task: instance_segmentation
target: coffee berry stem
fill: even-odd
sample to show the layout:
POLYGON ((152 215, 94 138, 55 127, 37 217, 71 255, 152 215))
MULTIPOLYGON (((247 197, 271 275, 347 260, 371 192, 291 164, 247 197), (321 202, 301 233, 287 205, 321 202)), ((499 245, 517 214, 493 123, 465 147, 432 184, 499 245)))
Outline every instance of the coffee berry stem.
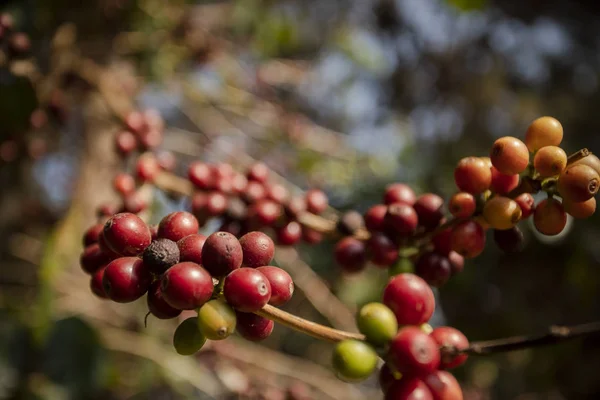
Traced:
POLYGON ((574 163, 592 154, 593 153, 586 148, 584 148, 570 155, 567 160, 567 166, 569 166, 574 163))

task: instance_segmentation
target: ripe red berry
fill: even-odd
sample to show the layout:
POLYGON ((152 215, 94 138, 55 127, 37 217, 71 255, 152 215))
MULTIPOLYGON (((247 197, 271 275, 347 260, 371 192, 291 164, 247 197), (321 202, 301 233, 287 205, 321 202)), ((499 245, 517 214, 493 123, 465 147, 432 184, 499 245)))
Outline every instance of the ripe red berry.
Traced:
POLYGON ((162 170, 167 171, 173 171, 177 165, 177 159, 175 155, 169 151, 162 151, 156 154, 157 161, 162 170))
POLYGON ((385 400, 436 400, 427 386, 422 380, 410 377, 407 377, 396 381, 390 386, 384 397, 385 400))
POLYGON ((297 219, 299 215, 305 212, 307 207, 306 200, 302 197, 293 197, 285 204, 284 208, 286 216, 291 219, 297 219))
POLYGON ((558 146, 562 142, 563 136, 563 128, 559 121, 551 117, 545 116, 537 119, 531 123, 526 132, 525 138, 525 142, 530 152, 535 152, 545 146, 558 146))
POLYGON ((169 268, 180 262, 180 252, 176 243, 169 239, 159 238, 151 243, 144 251, 142 254, 142 258, 146 267, 152 272, 157 274, 161 274, 169 268))
POLYGON ((106 242, 110 249, 119 254, 125 256, 132 256, 141 253, 151 242, 151 233, 146 223, 133 213, 119 213, 111 217, 104 226, 103 231, 103 235, 106 242))
POLYGON ((130 175, 125 173, 121 173, 116 175, 113 181, 113 188, 123 196, 129 195, 135 191, 135 179, 130 175))
POLYGON ((600 175, 591 167, 582 164, 578 164, 569 167, 561 173, 557 182, 557 188, 560 196, 574 202, 583 202, 593 197, 598 191, 600 187, 600 175))
POLYGON ((181 310, 175 308, 169 305, 165 300, 162 294, 161 284, 160 280, 153 282, 148 290, 147 299, 147 304, 149 312, 154 316, 159 319, 169 319, 174 318, 181 314, 181 310))
POLYGON ((108 297, 115 302, 124 303, 132 302, 143 296, 148 290, 152 278, 150 272, 144 265, 141 259, 134 257, 122 257, 110 262, 104 271, 103 282, 103 288, 108 297))
POLYGON ((283 212, 283 208, 280 204, 268 199, 259 200, 250 206, 248 210, 248 219, 259 226, 272 226, 282 216, 283 212))
POLYGON ((93 274, 95 272, 110 261, 110 257, 105 253, 102 250, 98 244, 94 243, 86 247, 80 256, 80 265, 83 270, 84 271, 89 274, 93 274))
POLYGON ((457 186, 461 191, 473 194, 479 194, 489 189, 492 179, 491 171, 486 162, 479 157, 465 157, 459 161, 455 169, 454 174, 455 182, 457 186))
POLYGON ((469 355, 463 353, 463 354, 452 355, 451 351, 444 351, 443 347, 448 347, 448 350, 456 349, 460 351, 469 347, 469 341, 463 333, 453 327, 444 326, 438 327, 433 330, 430 335, 442 350, 442 356, 440 366, 441 368, 448 369, 455 368, 465 363, 469 355))
POLYGON ((259 310, 268 303, 271 296, 271 289, 269 281, 260 271, 250 268, 241 268, 233 271, 225 278, 225 282, 223 288, 223 293, 229 305, 240 311, 247 312, 254 312, 259 310))
POLYGON ((433 314, 435 306, 435 297, 429 285, 421 278, 416 275, 409 273, 406 273, 397 275, 390 279, 383 293, 383 303, 389 307, 395 314, 399 325, 420 325, 428 321, 433 314))
POLYGON ((518 174, 508 175, 500 173, 496 168, 492 166, 491 169, 492 177, 491 186, 491 190, 495 193, 501 195, 506 195, 518 186, 520 178, 518 174))
POLYGON ((401 183, 394 183, 387 186, 385 191, 384 198, 384 204, 389 205, 395 203, 403 203, 412 206, 416 201, 416 196, 413 190, 408 185, 401 183))
POLYGON ((248 180, 253 181, 260 183, 265 183, 269 176, 269 169, 265 164, 261 162, 257 162, 252 165, 248 170, 247 175, 248 180))
POLYGON ((125 196, 123 200, 123 212, 134 213, 132 214, 137 214, 145 210, 148 206, 148 202, 145 195, 140 191, 136 191, 132 193, 125 196))
POLYGON ((452 247, 454 251, 466 258, 473 258, 482 253, 485 247, 485 234, 484 230, 480 224, 474 221, 464 221, 453 228, 452 235, 452 247))
POLYGON ((421 225, 428 229, 436 227, 442 219, 444 215, 444 210, 443 208, 444 202, 442 198, 432 193, 427 193, 420 196, 415 203, 414 208, 417 213, 420 225, 421 225))
POLYGON ((320 214, 326 210, 328 206, 328 199, 324 192, 320 190, 316 189, 312 189, 307 191, 305 195, 307 210, 312 213, 316 214, 320 214))
POLYGON ((242 248, 243 254, 243 261, 242 265, 245 267, 254 268, 269 265, 273 258, 275 250, 274 244, 270 237, 263 233, 258 231, 254 231, 246 234, 240 238, 239 242, 242 248))
POLYGON ((463 394, 460 385, 454 376, 450 373, 446 371, 436 371, 423 379, 433 396, 433 400, 463 400, 463 394))
POLYGON ((153 182, 156 177, 160 171, 160 166, 156 158, 153 154, 149 153, 145 153, 140 156, 137 161, 135 167, 136 175, 140 180, 148 182, 153 182))
POLYGON ((180 310, 191 310, 200 307, 210 299, 212 295, 214 286, 211 275, 203 268, 198 264, 191 262, 180 262, 167 270, 161 278, 161 286, 162 294, 166 302, 171 306, 180 310))
POLYGON ((364 242, 353 237, 347 236, 339 241, 336 245, 334 251, 334 257, 339 266, 345 271, 351 273, 361 271, 366 265, 367 260, 366 247, 364 242))
POLYGON ((125 118, 125 124, 127 128, 134 133, 138 134, 144 131, 148 128, 144 115, 138 111, 131 111, 125 118))
POLYGON ((306 243, 311 244, 316 244, 322 241, 323 239, 323 233, 322 233, 318 231, 307 227, 303 227, 302 230, 302 238, 306 243))
POLYGON ((268 304, 275 306, 280 306, 288 302, 291 298, 294 292, 294 284, 290 275, 282 269, 274 266, 263 266, 256 269, 259 271, 266 277, 270 284, 271 288, 271 296, 268 304))
POLYGON ((384 219, 387 212, 387 206, 383 204, 378 204, 371 207, 364 215, 365 225, 370 232, 380 232, 384 230, 384 219))
POLYGON ((525 219, 532 215, 534 211, 535 207, 535 201, 531 193, 523 193, 514 199, 517 203, 522 212, 521 219, 525 219))
POLYGON ((93 273, 90 279, 90 288, 93 293, 98 297, 103 299, 107 299, 108 297, 104 290, 103 284, 103 280, 104 272, 107 266, 102 266, 93 273))
POLYGON ((507 253, 514 253, 519 251, 522 249, 524 241, 524 236, 522 231, 516 226, 506 230, 494 230, 494 240, 499 249, 507 253))
POLYGON ((196 263, 197 264, 202 264, 202 249, 206 240, 206 236, 199 234, 192 234, 180 239, 177 243, 179 250, 179 258, 181 262, 187 261, 196 263))
MULTIPOLYGON (((228 208, 229 202, 228 198, 222 192, 214 191, 207 194, 205 194, 206 198, 205 211, 208 216, 219 216, 226 212, 228 208)), ((199 193, 194 196, 203 194, 204 193, 199 193)))
POLYGON ((412 206, 402 203, 394 203, 389 205, 384 220, 384 225, 387 229, 387 231, 403 236, 411 235, 416 229, 418 225, 418 218, 417 214, 412 206))
POLYGON ((388 267, 396 261, 399 255, 398 247, 389 237, 384 234, 376 232, 372 234, 367 243, 367 246, 371 260, 376 265, 382 267, 388 267))
POLYGON ((190 164, 188 168, 188 178, 193 185, 198 188, 203 190, 214 189, 214 177, 213 172, 209 165, 206 164, 199 161, 197 161, 190 164))
POLYGON ((534 214, 534 224, 537 230, 544 235, 553 236, 558 234, 563 231, 567 221, 567 215, 561 203, 555 199, 543 199, 536 207, 534 214))
POLYGON ((508 175, 512 175, 521 173, 527 168, 529 161, 529 151, 526 145, 520 140, 514 137, 506 136, 495 141, 491 149, 490 158, 494 167, 501 173, 508 175))
POLYGON ((103 253, 104 253, 108 256, 111 261, 115 259, 120 257, 120 255, 112 250, 108 245, 104 236, 103 230, 98 237, 98 244, 103 253))
POLYGON ((263 199, 266 197, 266 190, 263 184, 255 181, 249 181, 244 191, 241 195, 242 199, 248 203, 251 204, 263 199))
POLYGON ((593 197, 588 200, 583 202, 573 202, 569 200, 564 199, 562 204, 566 212, 576 219, 583 219, 591 217, 595 213, 596 207, 596 199, 593 197))
POLYGON ((452 228, 447 228, 435 234, 432 239, 432 243, 434 247, 435 252, 442 255, 447 256, 452 250, 452 228))
POLYGON ((447 257, 433 252, 428 252, 421 255, 415 265, 415 272, 429 284, 434 287, 442 287, 447 282, 451 275, 451 264, 447 257))
POLYGON ((412 326, 407 326, 400 329, 395 338, 390 342, 388 354, 390 363, 401 373, 409 376, 424 377, 437 370, 440 364, 440 353, 439 346, 434 339, 418 327, 412 326))
POLYGON ((544 146, 538 150, 534 157, 533 164, 536 171, 540 177, 544 178, 558 175, 567 167, 567 154, 562 148, 555 146, 544 146))
POLYGON ((271 335, 274 327, 274 321, 268 319, 255 314, 236 311, 237 322, 236 327, 236 331, 244 338, 251 341, 260 341, 265 339, 271 335))
POLYGON ((277 243, 281 245, 290 246, 295 244, 299 242, 302 238, 302 228, 300 224, 295 221, 291 221, 276 231, 277 239, 277 243))
POLYGON ((138 143, 137 144, 137 139, 133 133, 129 131, 121 131, 117 133, 115 140, 116 148, 119 153, 124 156, 129 154, 134 151, 137 147, 138 143))
POLYGON ((476 201, 473 195, 469 193, 465 192, 459 192, 452 196, 449 202, 449 210, 452 215, 457 218, 467 218, 473 215, 476 209, 476 201))
POLYGON ((207 238, 202 249, 202 259, 204 267, 214 276, 218 277, 227 275, 234 270, 239 269, 243 261, 243 253, 242 248, 237 238, 232 234, 225 232, 215 232, 207 238))
POLYGON ((96 224, 87 229, 83 236, 83 245, 86 247, 90 245, 98 242, 100 234, 101 234, 104 226, 104 224, 96 224))
POLYGON ((175 242, 189 235, 198 233, 199 227, 198 220, 191 213, 183 211, 179 211, 168 214, 160 222, 158 228, 158 237, 169 239, 175 242))
POLYGON ((284 204, 287 200, 289 196, 289 192, 283 185, 279 184, 270 184, 266 186, 267 198, 280 204, 284 204))

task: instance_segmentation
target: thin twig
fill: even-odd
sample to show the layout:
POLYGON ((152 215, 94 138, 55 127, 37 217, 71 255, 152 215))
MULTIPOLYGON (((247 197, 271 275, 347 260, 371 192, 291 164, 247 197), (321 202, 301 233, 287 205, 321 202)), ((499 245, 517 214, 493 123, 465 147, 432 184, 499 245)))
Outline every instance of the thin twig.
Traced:
POLYGON ((567 166, 568 166, 592 154, 593 153, 586 148, 584 148, 572 154, 568 157, 567 162, 567 166))

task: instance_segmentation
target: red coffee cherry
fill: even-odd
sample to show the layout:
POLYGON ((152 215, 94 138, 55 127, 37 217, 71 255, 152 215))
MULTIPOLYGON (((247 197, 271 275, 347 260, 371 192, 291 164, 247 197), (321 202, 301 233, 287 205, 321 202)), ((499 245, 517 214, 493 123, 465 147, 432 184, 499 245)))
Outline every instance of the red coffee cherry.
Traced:
POLYGON ((554 199, 543 199, 536 207, 534 214, 534 225, 539 232, 545 235, 552 236, 557 235, 563 231, 567 221, 567 215, 561 203, 554 199))
POLYGON ((198 264, 202 264, 202 249, 206 240, 206 236, 199 234, 192 234, 180 239, 177 243, 179 250, 179 257, 181 262, 187 261, 192 262, 198 264))
POLYGON ((283 214, 283 209, 281 205, 271 200, 263 199, 256 202, 249 207, 248 212, 248 219, 259 226, 272 226, 283 214))
POLYGON ((387 206, 383 204, 378 204, 368 209, 364 216, 365 225, 370 232, 380 232, 384 230, 384 219, 387 212, 387 206))
POLYGON ((506 253, 514 253, 519 251, 522 249, 524 241, 524 236, 522 231, 516 226, 506 230, 494 230, 494 240, 499 249, 506 253))
POLYGON ((399 325, 420 325, 427 322, 433 314, 435 306, 435 297, 429 285, 421 278, 416 275, 409 273, 406 273, 397 275, 390 279, 383 293, 383 303, 391 309, 396 316, 399 325))
POLYGON ((444 210, 443 208, 444 202, 442 198, 432 193, 427 193, 420 196, 415 203, 414 208, 418 216, 420 225, 421 225, 428 229, 436 227, 442 219, 444 215, 444 210))
POLYGON ((288 273, 282 269, 274 266, 263 266, 256 269, 259 271, 266 277, 270 284, 271 290, 271 296, 268 304, 275 306, 280 306, 288 302, 291 298, 294 292, 294 284, 292 279, 288 273))
POLYGON ((454 251, 453 251, 449 253, 448 258, 451 264, 452 274, 453 275, 454 275, 463 271, 464 267, 464 257, 454 251))
POLYGON ((169 239, 175 242, 189 235, 198 233, 199 227, 198 221, 191 212, 179 211, 168 214, 160 222, 158 228, 158 237, 169 239))
POLYGON ((563 128, 559 121, 552 117, 544 116, 533 121, 526 131, 525 142, 530 152, 535 152, 545 146, 559 146, 563 138, 563 128))
POLYGON ((399 372, 405 375, 420 377, 424 377, 432 373, 437 370, 440 364, 440 353, 439 346, 434 339, 418 327, 412 326, 407 326, 400 329, 397 335, 390 343, 388 354, 388 360, 399 372))
POLYGON ((219 216, 223 214, 227 211, 229 205, 229 201, 226 195, 220 192, 214 191, 206 194, 206 200, 205 211, 208 216, 219 216))
POLYGON ((302 238, 302 228, 300 224, 295 221, 291 221, 276 231, 277 239, 278 244, 288 246, 294 245, 299 242, 302 238))
POLYGON ((100 234, 101 234, 104 226, 104 224, 96 224, 87 229, 83 236, 83 243, 84 247, 86 247, 90 245, 98 242, 100 234))
POLYGON ((402 203, 394 203, 389 205, 384 220, 384 226, 390 231, 403 236, 408 236, 414 233, 418 225, 418 218, 417 214, 412 206, 402 203))
POLYGON ((121 173, 116 175, 113 181, 113 186, 115 190, 123 196, 125 196, 134 192, 136 187, 135 180, 131 175, 125 173, 121 173))
POLYGON ((161 282, 162 295, 167 303, 174 308, 181 310, 192 310, 198 308, 208 301, 212 295, 214 286, 211 275, 203 268, 198 264, 191 262, 181 262, 173 266, 166 271, 162 277, 161 282))
POLYGON ((509 229, 516 225, 521 220, 522 212, 517 203, 513 200, 507 197, 501 196, 495 196, 487 201, 483 209, 483 215, 486 221, 492 228, 505 230, 509 229))
POLYGON ((316 244, 322 241, 323 239, 323 234, 320 232, 316 230, 307 227, 303 227, 302 230, 302 238, 306 243, 311 244, 316 244))
POLYGON ((156 154, 157 161, 162 170, 167 171, 174 171, 177 165, 177 158, 172 152, 168 151, 161 151, 156 154))
POLYGON ((130 213, 119 213, 111 217, 104 226, 103 231, 103 235, 109 248, 116 253, 125 256, 132 256, 141 253, 151 242, 151 233, 144 221, 134 214, 130 213))
POLYGON ((289 192, 283 185, 279 184, 270 184, 266 186, 267 198, 279 204, 284 204, 287 200, 289 196, 289 192))
POLYGON ((260 341, 265 339, 270 336, 274 328, 274 321, 262 317, 255 314, 236 311, 237 322, 236 327, 236 331, 244 338, 251 341, 260 341))
POLYGON ((320 214, 326 210, 328 206, 328 199, 324 192, 320 190, 316 189, 312 189, 307 191, 305 195, 307 210, 312 213, 316 214, 320 214))
POLYGON ((157 148, 162 143, 163 139, 163 132, 155 129, 150 129, 147 131, 139 134, 138 137, 140 148, 144 151, 153 150, 157 148))
POLYGON ((269 281, 260 271, 250 268, 241 268, 233 271, 226 277, 223 289, 223 293, 228 303, 234 308, 240 311, 247 312, 254 312, 259 310, 267 304, 271 296, 271 289, 269 281))
POLYGON ((461 191, 473 194, 479 194, 489 189, 492 179, 491 171, 486 162, 479 157, 465 157, 459 161, 455 169, 454 174, 455 182, 457 186, 461 191))
POLYGON ((567 154, 562 148, 555 146, 546 146, 539 149, 535 155, 533 163, 535 169, 541 177, 545 178, 558 175, 567 167, 567 154))
POLYGON ((193 185, 199 189, 204 190, 214 189, 214 177, 213 172, 209 165, 206 164, 199 161, 197 161, 190 164, 188 168, 188 178, 193 185))
POLYGON ((484 230, 480 224, 474 221, 464 221, 453 228, 452 235, 452 247, 454 251, 466 258, 474 258, 483 252, 486 242, 484 230))
POLYGON ((141 191, 137 191, 132 193, 125 196, 123 200, 123 212, 129 212, 127 213, 137 214, 143 211, 148 208, 148 202, 145 195, 141 191))
POLYGON ((396 261, 399 255, 398 247, 387 235, 376 232, 372 234, 367 243, 367 247, 371 258, 372 263, 380 267, 388 267, 396 261))
POLYGON ((117 213, 118 211, 118 206, 114 204, 110 204, 106 203, 101 205, 97 208, 97 213, 96 213, 99 218, 104 217, 109 217, 117 213))
POLYGON ((563 206, 566 212, 576 219, 585 219, 591 217, 595 213, 596 207, 596 199, 593 197, 588 200, 583 202, 573 202, 567 199, 563 199, 563 206))
POLYGON ((496 168, 492 166, 491 169, 492 178, 491 185, 491 190, 495 193, 501 195, 505 195, 509 193, 516 188, 519 184, 520 179, 518 174, 508 175, 500 173, 496 168))
POLYGON ((243 254, 243 261, 242 265, 245 267, 254 268, 269 265, 273 258, 275 250, 274 244, 270 237, 263 233, 258 231, 254 231, 246 234, 240 238, 239 242, 242 248, 243 254))
POLYGON ((159 238, 151 243, 144 251, 142 254, 142 258, 146 267, 152 272, 157 274, 161 274, 169 268, 180 262, 180 252, 176 243, 169 239, 159 238))
POLYGON ((334 257, 338 265, 345 271, 351 273, 361 271, 366 265, 368 258, 367 256, 365 243, 351 236, 347 236, 339 241, 336 245, 334 251, 334 257))
POLYGON ((422 380, 410 377, 407 377, 396 381, 391 385, 385 395, 385 400, 436 400, 427 386, 422 380))
POLYGON ((413 190, 408 185, 401 183, 394 183, 387 186, 385 191, 384 198, 384 204, 389 205, 395 203, 403 203, 412 206, 416 201, 416 196, 413 190))
POLYGON ((241 193, 241 198, 246 202, 250 204, 258 202, 258 201, 266 198, 267 193, 265 188, 263 184, 255 181, 249 181, 243 193, 241 193))
POLYGON ((495 141, 490 152, 490 158, 494 167, 501 173, 508 175, 512 175, 521 173, 527 168, 529 161, 529 151, 526 145, 520 140, 516 138, 508 136, 505 136, 495 141))
POLYGON ((111 261, 117 258, 121 257, 121 255, 120 255, 112 250, 111 250, 106 241, 103 231, 102 231, 98 237, 98 244, 103 253, 104 253, 108 256, 111 261))
POLYGON ((429 284, 434 287, 442 287, 447 282, 451 275, 451 264, 447 257, 433 252, 429 252, 423 254, 418 260, 415 265, 415 272, 429 284))
POLYGON ((134 257, 122 257, 112 261, 108 264, 104 272, 103 281, 103 287, 105 292, 110 299, 119 303, 125 303, 132 302, 143 296, 148 291, 152 278, 150 272, 144 265, 141 259, 134 257))
POLYGON ((144 115, 139 111, 131 111, 125 118, 125 124, 128 130, 132 131, 134 133, 138 134, 148 129, 148 127, 144 115))
POLYGON ((297 219, 299 215, 305 212, 307 207, 306 200, 302 197, 293 197, 285 204, 284 208, 286 216, 291 219, 297 219))
POLYGON ((452 250, 452 228, 447 228, 435 234, 432 239, 432 243, 434 247, 435 252, 441 255, 447 256, 452 250))
POLYGON ((110 261, 110 257, 100 249, 100 246, 96 243, 86 247, 80 256, 80 265, 83 271, 89 274, 95 273, 99 268, 105 265, 110 261))
POLYGON ((260 183, 264 183, 268 180, 269 174, 269 168, 263 162, 258 162, 249 167, 247 174, 248 181, 254 181, 260 183))
POLYGON ((247 178, 243 175, 239 173, 235 173, 233 177, 231 179, 231 185, 232 193, 236 194, 240 194, 244 192, 248 183, 248 182, 247 178))
POLYGON ((442 356, 440 364, 440 368, 448 369, 455 368, 465 363, 468 357, 468 354, 461 354, 449 356, 449 351, 444 351, 443 347, 447 347, 450 349, 454 348, 458 350, 462 350, 469 347, 469 341, 462 332, 452 327, 442 326, 443 327, 438 327, 433 330, 430 335, 442 350, 442 356))
POLYGON ((523 193, 514 199, 518 205, 522 212, 521 219, 525 219, 532 215, 534 211, 535 207, 535 201, 531 193, 523 193))
POLYGON ((227 275, 234 270, 239 269, 243 261, 243 253, 242 248, 237 238, 232 234, 225 232, 215 232, 208 237, 205 242, 202 251, 202 258, 204 267, 214 276, 218 277, 227 275))
POLYGON ((93 273, 90 279, 90 288, 93 293, 98 297, 102 299, 107 299, 108 297, 104 290, 103 285, 103 280, 104 272, 107 266, 102 266, 93 273))
POLYGON ((160 166, 154 155, 150 153, 144 153, 137 160, 135 168, 136 172, 136 176, 142 181, 147 182, 153 182, 156 177, 160 172, 160 166))
POLYGON ((436 371, 423 379, 425 383, 431 392, 434 400, 463 400, 463 394, 460 385, 454 376, 450 373, 446 371, 436 371))
POLYGON ((467 218, 473 215, 476 209, 476 201, 473 195, 469 193, 465 192, 459 192, 452 196, 449 202, 449 210, 452 215, 457 218, 467 218))
POLYGON ((132 132, 126 131, 120 131, 116 136, 115 141, 116 149, 122 156, 126 156, 132 152, 136 149, 138 144, 135 136, 132 132))
POLYGON ((561 173, 557 182, 557 186, 560 196, 574 202, 583 202, 595 196, 600 187, 600 176, 594 169, 586 165, 577 164, 569 167, 561 173))
POLYGON ((154 316, 159 319, 169 319, 177 317, 181 314, 181 310, 175 308, 169 305, 164 298, 162 292, 161 285, 161 281, 159 280, 151 284, 150 288, 147 295, 147 304, 149 312, 154 316))

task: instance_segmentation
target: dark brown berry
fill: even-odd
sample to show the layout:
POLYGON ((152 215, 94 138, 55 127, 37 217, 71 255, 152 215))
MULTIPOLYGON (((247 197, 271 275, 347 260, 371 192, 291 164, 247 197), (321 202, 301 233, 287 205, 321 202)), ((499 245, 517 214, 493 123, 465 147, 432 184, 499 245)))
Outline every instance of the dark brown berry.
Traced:
POLYGON ((142 254, 142 258, 146 266, 154 273, 161 274, 169 268, 180 262, 180 252, 177 243, 171 240, 163 238, 159 238, 151 243, 144 251, 142 254))

